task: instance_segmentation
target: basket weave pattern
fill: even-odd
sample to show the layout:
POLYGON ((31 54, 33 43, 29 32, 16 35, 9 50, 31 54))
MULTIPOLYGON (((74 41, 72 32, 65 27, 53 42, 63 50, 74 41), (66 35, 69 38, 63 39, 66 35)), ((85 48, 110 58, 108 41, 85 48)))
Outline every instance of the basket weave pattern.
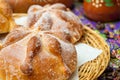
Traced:
MULTIPOLYGON (((103 51, 101 55, 100 55, 94 60, 90 61, 79 67, 79 79, 82 80, 94 80, 98 78, 103 72, 106 68, 109 62, 110 58, 110 51, 109 47, 105 41, 102 39, 104 38, 102 38, 95 32, 89 28, 88 27, 84 27, 84 34, 81 40, 82 43, 85 43, 95 48, 101 49, 103 51)), ((90 55, 89 52, 88 54, 90 55)))

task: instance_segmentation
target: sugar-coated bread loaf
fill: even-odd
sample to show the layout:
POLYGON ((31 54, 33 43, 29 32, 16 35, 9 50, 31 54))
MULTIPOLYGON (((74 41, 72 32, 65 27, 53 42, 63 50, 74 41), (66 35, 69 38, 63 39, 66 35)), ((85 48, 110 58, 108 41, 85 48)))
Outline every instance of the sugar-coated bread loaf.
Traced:
POLYGON ((48 31, 54 33, 54 35, 59 37, 60 38, 70 42, 75 43, 81 38, 82 34, 82 26, 78 16, 77 16, 73 13, 67 8, 66 7, 65 5, 61 4, 57 4, 59 3, 52 5, 47 5, 43 7, 38 5, 34 5, 29 8, 28 13, 27 26, 32 27, 38 27, 43 31, 48 31))
POLYGON ((77 56, 75 48, 73 44, 68 42, 66 42, 60 39, 56 36, 49 32, 40 31, 40 29, 38 28, 31 29, 27 29, 23 27, 19 28, 17 28, 10 32, 6 38, 2 50, 0 50, 0 79, 5 80, 67 80, 72 74, 75 71, 77 63, 77 56))

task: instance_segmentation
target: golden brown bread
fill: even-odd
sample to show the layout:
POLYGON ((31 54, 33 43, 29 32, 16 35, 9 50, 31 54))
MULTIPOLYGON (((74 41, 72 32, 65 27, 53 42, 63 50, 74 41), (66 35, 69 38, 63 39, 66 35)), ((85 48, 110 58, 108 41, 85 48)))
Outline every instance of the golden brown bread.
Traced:
POLYGON ((79 21, 79 18, 76 16, 69 10, 64 6, 66 5, 58 4, 51 5, 53 6, 48 5, 44 7, 39 6, 35 5, 30 8, 28 12, 28 21, 27 26, 29 27, 17 27, 8 34, 4 41, 4 45, 3 43, 2 48, 0 51, 0 78, 3 80, 68 80, 77 67, 77 56, 75 48, 73 44, 71 44, 76 42, 81 38, 82 34, 82 27, 79 21))
POLYGON ((27 12, 28 8, 32 5, 34 4, 38 4, 42 6, 46 5, 47 4, 61 3, 65 4, 68 8, 69 7, 73 4, 73 0, 6 0, 11 6, 14 12, 16 13, 20 13, 27 12))
POLYGON ((14 26, 14 22, 12 16, 12 10, 8 3, 4 0, 0 0, 0 35, 2 33, 6 33, 10 31, 13 27, 14 26))
POLYGON ((48 31, 54 33, 54 35, 60 38, 73 43, 77 42, 81 37, 82 35, 82 26, 78 17, 67 8, 66 7, 65 5, 57 3, 58 4, 51 5, 47 5, 43 7, 38 5, 34 5, 29 8, 28 13, 27 25, 31 27, 38 27, 42 30, 40 31, 48 31))
POLYGON ((15 29, 11 32, 8 35, 5 40, 4 45, 1 51, 0 52, 0 78, 3 80, 67 80, 75 70, 76 68, 77 60, 76 55, 76 51, 74 45, 68 42, 66 42, 53 35, 53 33, 45 31, 40 31, 40 29, 38 28, 29 29, 29 28, 20 27, 15 29))

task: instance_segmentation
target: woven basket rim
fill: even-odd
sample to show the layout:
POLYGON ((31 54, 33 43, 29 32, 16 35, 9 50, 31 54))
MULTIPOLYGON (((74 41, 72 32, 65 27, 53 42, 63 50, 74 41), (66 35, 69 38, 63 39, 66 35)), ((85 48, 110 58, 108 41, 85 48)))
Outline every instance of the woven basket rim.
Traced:
POLYGON ((79 76, 80 80, 93 80, 98 78, 104 71, 108 65, 110 58, 110 49, 108 45, 104 39, 96 32, 88 27, 83 25, 84 27, 83 26, 84 33, 82 38, 85 38, 80 41, 81 42, 85 43, 89 45, 90 45, 90 44, 95 46, 91 46, 97 48, 98 48, 103 50, 102 54, 101 54, 95 59, 84 64, 85 65, 80 66, 79 71, 79 76))

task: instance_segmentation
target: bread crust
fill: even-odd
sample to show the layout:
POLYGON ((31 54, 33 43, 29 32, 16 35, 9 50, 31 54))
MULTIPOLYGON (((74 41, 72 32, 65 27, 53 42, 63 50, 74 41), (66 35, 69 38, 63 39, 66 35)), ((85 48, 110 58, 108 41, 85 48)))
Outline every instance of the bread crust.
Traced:
POLYGON ((12 16, 12 10, 8 3, 4 0, 0 0, 0 34, 9 32, 13 27, 14 23, 12 16))
POLYGON ((33 5, 37 4, 43 6, 47 4, 61 3, 65 4, 68 8, 69 7, 73 4, 73 0, 5 0, 8 1, 8 2, 11 6, 14 12, 16 13, 20 13, 27 12, 28 8, 32 5, 33 5))

